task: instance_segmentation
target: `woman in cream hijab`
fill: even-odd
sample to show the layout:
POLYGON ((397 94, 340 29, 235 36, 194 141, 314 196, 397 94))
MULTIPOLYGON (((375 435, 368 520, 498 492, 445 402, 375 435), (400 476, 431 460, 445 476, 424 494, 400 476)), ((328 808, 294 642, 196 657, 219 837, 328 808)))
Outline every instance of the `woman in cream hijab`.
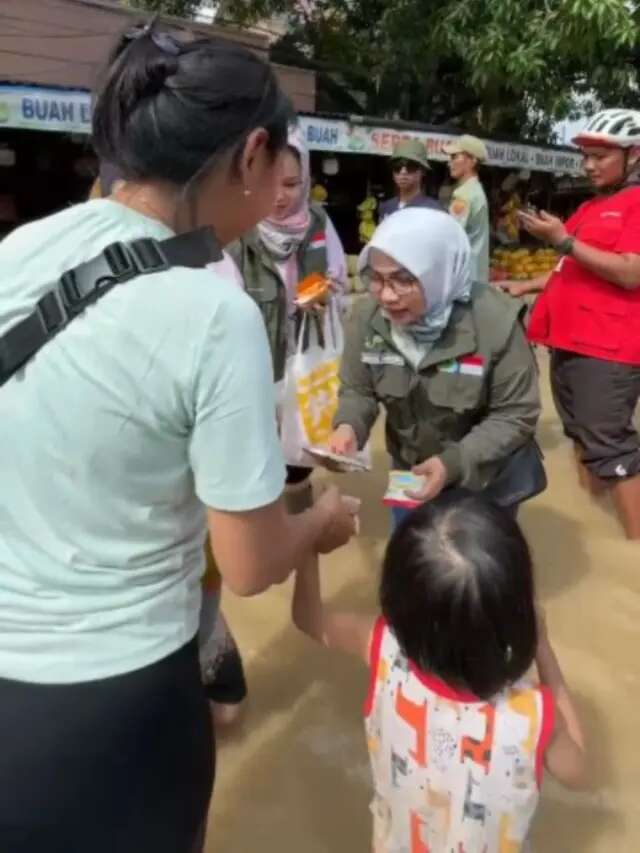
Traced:
POLYGON ((420 475, 422 486, 411 496, 418 501, 431 500, 448 486, 459 485, 485 491, 502 505, 514 508, 528 496, 527 472, 521 466, 532 462, 530 454, 522 463, 522 449, 532 444, 540 409, 537 368, 520 322, 523 306, 471 278, 469 241, 461 227, 448 214, 426 209, 405 209, 384 220, 359 258, 360 274, 370 293, 356 309, 342 364, 340 402, 330 449, 349 456, 365 445, 382 406, 386 411, 386 442, 392 466, 420 475))

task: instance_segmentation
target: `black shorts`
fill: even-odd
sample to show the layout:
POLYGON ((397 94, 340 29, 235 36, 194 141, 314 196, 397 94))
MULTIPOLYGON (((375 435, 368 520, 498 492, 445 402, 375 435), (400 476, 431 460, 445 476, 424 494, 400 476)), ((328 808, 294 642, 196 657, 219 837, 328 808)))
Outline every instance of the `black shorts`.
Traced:
POLYGON ((193 853, 200 851, 214 776, 213 734, 208 705, 202 689, 197 644, 194 640, 164 660, 134 672, 105 680, 69 685, 40 685, 0 679, 0 852, 5 853, 193 853))
POLYGON ((640 474, 640 440, 633 423, 634 414, 640 393, 640 367, 588 357, 555 349, 551 356, 551 384, 555 404, 566 434, 579 446, 582 462, 592 474, 603 480, 620 479, 640 474))

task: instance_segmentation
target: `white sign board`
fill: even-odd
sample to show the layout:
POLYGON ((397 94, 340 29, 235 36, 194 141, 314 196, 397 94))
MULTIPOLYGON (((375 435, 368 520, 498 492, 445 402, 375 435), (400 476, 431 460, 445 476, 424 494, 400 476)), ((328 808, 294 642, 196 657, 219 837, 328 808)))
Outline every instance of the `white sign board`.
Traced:
POLYGON ((4 127, 86 134, 91 132, 91 95, 84 91, 0 85, 0 129, 4 127))
MULTIPOLYGON (((361 153, 384 156, 389 156, 397 142, 406 139, 417 139, 423 142, 430 159, 444 161, 448 159, 442 148, 457 137, 451 135, 411 130, 407 131, 388 128, 362 125, 339 120, 331 120, 308 116, 300 116, 300 123, 310 149, 338 153, 361 153)), ((528 145, 485 140, 489 154, 488 164, 509 169, 539 171, 577 175, 583 174, 582 158, 579 152, 567 151, 528 145)))

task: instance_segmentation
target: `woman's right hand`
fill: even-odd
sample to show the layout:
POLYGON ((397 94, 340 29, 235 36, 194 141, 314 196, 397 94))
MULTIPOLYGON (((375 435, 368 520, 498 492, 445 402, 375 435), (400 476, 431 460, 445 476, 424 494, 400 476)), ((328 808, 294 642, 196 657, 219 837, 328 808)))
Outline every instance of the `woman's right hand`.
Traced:
POLYGON ((336 454, 344 456, 355 456, 358 450, 357 436, 353 428, 347 424, 341 424, 334 431, 329 440, 329 447, 330 451, 336 454))
POLYGON ((510 280, 503 280, 499 281, 495 281, 491 283, 494 288, 515 297, 521 297, 527 293, 527 288, 525 282, 510 280))
POLYGON ((316 545, 317 552, 321 554, 327 554, 347 544, 352 537, 358 532, 358 519, 359 501, 341 495, 337 487, 330 487, 319 498, 315 504, 316 509, 323 513, 326 520, 316 545))

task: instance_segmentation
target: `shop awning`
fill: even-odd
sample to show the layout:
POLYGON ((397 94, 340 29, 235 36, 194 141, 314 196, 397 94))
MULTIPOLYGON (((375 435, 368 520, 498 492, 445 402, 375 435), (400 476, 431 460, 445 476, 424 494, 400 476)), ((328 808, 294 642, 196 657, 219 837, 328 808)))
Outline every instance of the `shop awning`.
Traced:
MULTIPOLYGON (((91 130, 91 93, 82 90, 10 85, 0 85, 0 128, 4 127, 86 134, 91 130)), ((448 158, 442 148, 456 136, 438 131, 372 124, 305 114, 299 117, 309 149, 334 153, 347 153, 389 156, 398 140, 406 138, 417 138, 424 142, 429 158, 444 161, 448 158)), ((526 170, 578 176, 583 174, 582 158, 578 151, 566 148, 538 146, 486 139, 489 156, 488 165, 514 170, 526 170)))
MULTIPOLYGON (((300 117, 309 149, 335 153, 356 153, 385 156, 389 156, 397 142, 402 139, 416 138, 424 142, 429 157, 435 160, 447 161, 447 157, 442 148, 456 136, 435 130, 415 128, 398 122, 385 126, 383 122, 376 124, 370 121, 329 118, 316 115, 304 115, 300 117)), ((582 156, 573 149, 551 146, 547 147, 485 139, 489 154, 488 165, 513 170, 525 170, 575 175, 583 175, 582 156)))

